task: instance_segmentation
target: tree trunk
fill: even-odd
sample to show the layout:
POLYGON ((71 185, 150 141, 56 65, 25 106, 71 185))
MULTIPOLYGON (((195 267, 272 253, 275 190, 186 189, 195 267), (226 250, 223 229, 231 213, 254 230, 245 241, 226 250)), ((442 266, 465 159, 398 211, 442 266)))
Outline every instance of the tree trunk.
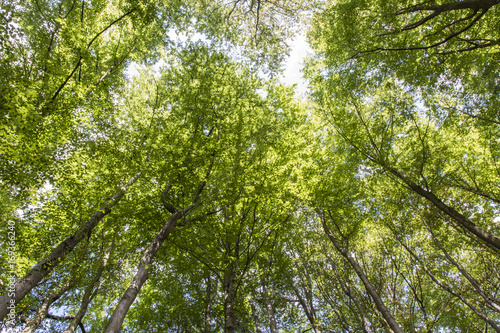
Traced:
POLYGON ((206 333, 210 333, 211 329, 211 311, 212 303, 215 297, 217 288, 217 280, 215 280, 215 286, 212 285, 212 280, 210 274, 207 278, 206 299, 205 318, 204 322, 205 322, 204 332, 206 333))
POLYGON ((27 325, 21 333, 33 333, 38 327, 43 320, 48 316, 48 312, 51 305, 56 301, 68 290, 72 287, 72 282, 69 280, 54 293, 45 298, 37 314, 32 319, 27 321, 27 325))
POLYGON ((73 333, 78 326, 80 325, 81 321, 85 315, 88 307, 93 298, 92 292, 96 283, 100 280, 101 276, 109 258, 112 250, 114 246, 114 239, 110 246, 105 254, 104 254, 102 262, 98 270, 96 275, 86 288, 84 294, 79 310, 76 316, 72 320, 70 324, 63 333, 73 333))
POLYGON ((473 311, 476 315, 484 320, 488 324, 497 332, 500 333, 500 328, 495 321, 491 319, 484 313, 480 311, 470 302, 462 295, 438 280, 427 267, 420 259, 407 245, 402 242, 403 247, 409 252, 412 257, 414 257, 417 262, 420 262, 423 268, 426 273, 434 282, 451 295, 455 296, 459 299, 473 311))
POLYGON ((436 13, 443 13, 443 12, 460 10, 469 9, 477 10, 482 9, 488 9, 498 4, 500 0, 462 0, 443 4, 418 4, 414 6, 397 11, 396 14, 410 13, 414 12, 423 11, 432 11, 436 13))
POLYGON ((252 295, 249 298, 249 302, 251 307, 253 320, 254 320, 255 330, 256 333, 262 333, 261 327, 258 315, 257 309, 255 305, 255 301, 252 295))
POLYGON ((323 228, 325 232, 335 247, 347 260, 351 265, 356 273, 363 283, 367 291, 370 295, 374 301, 377 308, 380 312, 391 328, 395 333, 404 333, 394 318, 384 304, 381 298, 366 276, 361 268, 355 259, 353 258, 348 250, 343 248, 327 227, 324 215, 325 214, 319 213, 322 223, 323 228))
POLYGON ((177 211, 170 216, 170 217, 160 231, 156 235, 153 241, 145 251, 140 261, 138 270, 132 282, 129 287, 125 292, 116 307, 103 333, 119 332, 121 326, 130 307, 134 301, 143 285, 147 279, 152 260, 163 242, 164 242, 175 226, 177 221, 186 213, 182 211, 177 211))
POLYGON ((314 309, 312 306, 312 298, 310 301, 306 292, 306 299, 303 298, 300 292, 292 280, 292 287, 295 293, 298 298, 301 305, 309 321, 310 322, 315 333, 321 333, 320 329, 319 329, 314 309))
MULTIPOLYGON (((343 281, 342 277, 341 277, 336 265, 330 256, 327 254, 327 258, 339 282, 339 284, 342 290, 354 303, 357 309, 358 313, 361 317, 362 324, 364 332, 368 333, 372 333, 369 323, 362 306, 361 303, 354 293, 351 290, 350 285, 348 281, 343 281)), ((323 248, 325 253, 327 253, 326 247, 323 243, 323 248)))
POLYGON ((264 298, 265 303, 268 316, 270 324, 270 329, 271 333, 277 333, 277 328, 275 316, 271 298, 268 291, 268 285, 267 280, 263 275, 261 280, 262 286, 262 291, 264 298))
MULTIPOLYGON (((162 193, 162 199, 167 208, 172 214, 161 229, 156 235, 152 242, 146 250, 141 258, 137 272, 129 287, 125 292, 116 307, 106 326, 104 333, 109 333, 114 332, 118 333, 128 311, 148 277, 150 266, 158 250, 176 225, 178 220, 189 213, 194 208, 206 184, 204 180, 197 190, 191 205, 183 210, 177 209, 169 204, 166 197, 172 187, 171 182, 162 193)), ((206 174, 206 178, 209 177, 213 162, 206 174)), ((185 220, 182 226, 189 221, 185 220)))
POLYGON ((457 211, 443 202, 431 192, 426 190, 415 183, 402 172, 393 168, 390 166, 382 163, 378 163, 378 161, 372 158, 372 160, 388 170, 394 175, 400 179, 412 190, 432 203, 433 205, 456 221, 461 227, 467 230, 480 239, 498 251, 500 248, 500 238, 486 231, 475 224, 457 211))
MULTIPOLYGON (((142 171, 135 175, 123 186, 117 189, 116 193, 110 200, 91 216, 89 220, 74 234, 68 237, 55 248, 47 257, 42 260, 35 266, 22 278, 15 284, 15 291, 14 304, 18 303, 46 276, 61 262, 62 262, 69 253, 78 245, 80 241, 88 236, 96 225, 99 223, 124 196, 128 187, 134 184, 141 175, 142 171)), ((0 299, 0 322, 6 316, 9 309, 6 307, 11 304, 11 298, 7 292, 0 299)))
POLYGON ((235 315, 234 310, 235 296, 236 298, 234 284, 235 277, 234 266, 234 262, 229 262, 227 266, 224 271, 224 279, 223 283, 224 297, 224 317, 225 321, 224 326, 224 333, 235 333, 235 315))

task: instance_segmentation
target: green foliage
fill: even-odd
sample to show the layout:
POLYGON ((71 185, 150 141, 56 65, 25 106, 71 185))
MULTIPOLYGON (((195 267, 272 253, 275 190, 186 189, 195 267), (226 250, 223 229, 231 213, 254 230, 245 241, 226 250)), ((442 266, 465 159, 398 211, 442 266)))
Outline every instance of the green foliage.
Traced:
MULTIPOLYGON (((500 236, 500 109, 498 67, 499 4, 482 0, 426 2, 408 1, 170 1, 2 1, 0 11, 0 220, 2 235, 13 224, 17 237, 15 275, 20 279, 67 237, 75 234, 98 211, 108 213, 16 307, 18 327, 36 314, 46 296, 70 278, 75 285, 51 306, 50 314, 76 315, 88 287, 93 295, 83 322, 87 332, 101 332, 137 270, 137 264, 173 211, 187 209, 148 267, 149 277, 129 311, 122 328, 123 332, 232 332, 229 306, 234 306, 234 332, 270 331, 274 321, 279 332, 312 331, 390 331, 389 322, 372 296, 376 293, 403 332, 468 332, 497 330, 500 317, 498 251, 469 231, 448 211, 453 210, 489 235, 500 236), (287 40, 306 25, 314 52, 303 71, 310 84, 309 100, 297 101, 293 89, 275 79, 288 51, 287 40), (94 282, 110 243, 114 248, 99 280, 94 282), (139 74, 128 78, 126 70, 133 63, 139 74), (111 208, 110 199, 121 192, 125 196, 111 208), (128 187, 124 184, 140 171, 142 176, 128 187), (173 35, 186 36, 186 41, 172 42, 173 35)), ((70 322, 46 318, 38 331, 63 331, 70 322)), ((0 267, 8 267, 9 253, 5 247, 0 250, 0 267)), ((0 290, 6 294, 9 275, 2 268, 0 290)))

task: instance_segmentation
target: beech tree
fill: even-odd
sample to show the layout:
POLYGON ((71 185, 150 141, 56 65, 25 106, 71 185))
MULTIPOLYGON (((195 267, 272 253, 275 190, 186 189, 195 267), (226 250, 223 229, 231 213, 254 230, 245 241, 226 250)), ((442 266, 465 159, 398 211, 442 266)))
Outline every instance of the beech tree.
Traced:
POLYGON ((500 113, 498 56, 499 6, 498 0, 371 2, 345 0, 332 2, 294 0, 176 1, 33 0, 0 2, 0 227, 9 245, 0 249, 0 329, 30 332, 355 332, 499 332, 500 328, 500 168, 500 113), (293 36, 306 29, 313 51, 303 72, 310 86, 306 99, 278 79, 293 36))

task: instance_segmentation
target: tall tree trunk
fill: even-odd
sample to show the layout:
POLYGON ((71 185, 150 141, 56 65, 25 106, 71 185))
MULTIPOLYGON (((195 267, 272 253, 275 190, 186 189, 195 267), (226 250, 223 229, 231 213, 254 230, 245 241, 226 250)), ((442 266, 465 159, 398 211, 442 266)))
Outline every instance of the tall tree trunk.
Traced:
POLYGON ((100 279, 111 253, 114 246, 114 239, 112 243, 103 257, 102 262, 93 280, 89 284, 86 288, 84 294, 79 310, 76 316, 72 320, 70 324, 63 333, 72 333, 75 331, 76 327, 80 325, 81 321, 85 315, 87 310, 88 306, 92 300, 94 295, 96 294, 92 294, 95 285, 100 279))
MULTIPOLYGON (((162 193, 162 201, 166 207, 172 214, 161 229, 156 235, 152 242, 146 250, 141 258, 137 272, 129 287, 125 292, 116 307, 106 326, 104 333, 119 332, 122 324, 128 311, 148 277, 150 266, 158 250, 176 225, 178 220, 187 214, 196 207, 197 202, 206 184, 206 180, 201 183, 195 194, 191 205, 184 209, 177 209, 168 202, 167 196, 172 187, 172 182, 168 185, 162 193)), ((213 165, 213 161, 205 176, 208 180, 213 165)), ((189 221, 185 220, 183 226, 189 221)), ((215 151, 212 155, 214 157, 215 151)))
POLYGON ((235 263, 229 260, 228 264, 224 271, 223 283, 224 297, 224 317, 225 321, 224 326, 224 333, 235 333, 235 315, 234 310, 235 296, 235 288, 234 284, 235 280, 235 266, 234 268, 235 263))
POLYGON ((337 266, 332 259, 327 253, 326 247, 323 243, 323 248, 331 267, 335 274, 342 290, 354 303, 357 309, 358 313, 361 317, 362 324, 364 332, 368 333, 372 333, 369 323, 362 306, 360 301, 352 291, 350 285, 348 281, 344 281, 340 275, 339 270, 338 272, 337 266))
POLYGON ((326 234, 329 238, 335 247, 347 260, 353 268, 356 273, 363 283, 367 291, 370 295, 374 301, 377 308, 385 319, 392 330, 396 333, 403 333, 403 332, 399 325, 384 304, 380 296, 377 292, 364 273, 362 269, 357 262, 351 255, 349 251, 341 246, 339 241, 333 235, 328 228, 326 224, 325 218, 323 213, 318 212, 321 219, 323 228, 326 234))
POLYGON ((321 332, 318 326, 316 314, 313 307, 312 300, 311 293, 306 292, 306 299, 303 298, 301 294, 296 285, 295 285, 292 280, 292 285, 291 285, 295 293, 298 298, 301 305, 309 321, 310 322, 315 333, 321 333, 321 332))
POLYGON ((420 262, 423 268, 426 273, 434 282, 451 295, 455 296, 459 299, 473 311, 476 315, 484 320, 488 324, 497 332, 500 333, 500 328, 495 321, 489 318, 486 314, 482 312, 478 309, 461 294, 437 279, 418 256, 405 244, 402 242, 403 247, 409 252, 412 257, 414 257, 417 262, 420 262))
POLYGON ((211 320, 212 304, 216 294, 217 288, 217 280, 215 280, 215 285, 213 285, 213 282, 211 277, 209 273, 206 284, 207 284, 206 293, 206 299, 205 318, 204 322, 205 322, 204 332, 206 333, 210 333, 211 329, 211 320))
POLYGON ((177 221, 184 215, 185 211, 177 211, 170 216, 170 217, 159 232, 156 235, 153 241, 145 251, 140 261, 138 270, 134 278, 129 287, 125 292, 116 307, 104 331, 106 333, 119 332, 121 326, 130 307, 134 301, 143 285, 147 279, 152 260, 163 242, 164 242, 175 226, 177 221))
POLYGON ((262 291, 264 298, 265 303, 268 316, 270 325, 270 329, 271 333, 277 333, 277 326, 271 297, 268 290, 268 282, 266 277, 262 276, 261 281, 262 287, 262 291))
POLYGON ((21 333, 33 333, 38 327, 43 320, 48 316, 48 312, 51 305, 56 301, 67 291, 72 287, 72 281, 68 280, 55 292, 46 297, 36 315, 32 319, 27 321, 27 325, 21 333))
MULTIPOLYGON (((74 234, 68 237, 63 241, 45 258, 36 265, 22 278, 15 284, 15 291, 14 304, 18 303, 46 276, 61 262, 65 259, 65 258, 79 243, 82 240, 88 236, 96 225, 101 221, 124 196, 128 187, 134 184, 141 175, 142 171, 136 174, 124 185, 118 188, 115 194, 110 200, 91 216, 89 220, 74 234)), ((7 292, 0 299, 0 322, 6 316, 9 309, 6 307, 11 304, 11 298, 7 292)))
POLYGON ((262 333, 261 327, 258 315, 257 309, 255 305, 255 301, 253 297, 253 295, 252 294, 249 298, 249 302, 251 307, 253 320, 254 320, 255 330, 256 333, 262 333))
POLYGON ((436 195, 413 182, 410 178, 400 171, 395 169, 389 165, 383 163, 379 163, 376 159, 370 158, 376 163, 382 166, 405 183, 410 189, 426 199, 436 207, 454 220, 462 227, 498 251, 500 248, 500 238, 488 232, 475 224, 453 208, 447 205, 436 196, 436 195))

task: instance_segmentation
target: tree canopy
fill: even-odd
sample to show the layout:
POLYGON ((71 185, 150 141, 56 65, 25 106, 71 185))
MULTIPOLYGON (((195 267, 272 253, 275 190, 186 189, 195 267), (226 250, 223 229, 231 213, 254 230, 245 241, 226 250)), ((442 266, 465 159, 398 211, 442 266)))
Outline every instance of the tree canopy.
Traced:
POLYGON ((500 57, 500 4, 498 0, 386 1, 282 1, 278 0, 184 1, 33 0, 0 2, 0 226, 3 241, 0 250, 0 329, 4 332, 228 332, 500 332, 500 57), (312 50, 302 73, 308 82, 308 96, 302 97, 280 79, 294 35, 305 32, 312 50))

